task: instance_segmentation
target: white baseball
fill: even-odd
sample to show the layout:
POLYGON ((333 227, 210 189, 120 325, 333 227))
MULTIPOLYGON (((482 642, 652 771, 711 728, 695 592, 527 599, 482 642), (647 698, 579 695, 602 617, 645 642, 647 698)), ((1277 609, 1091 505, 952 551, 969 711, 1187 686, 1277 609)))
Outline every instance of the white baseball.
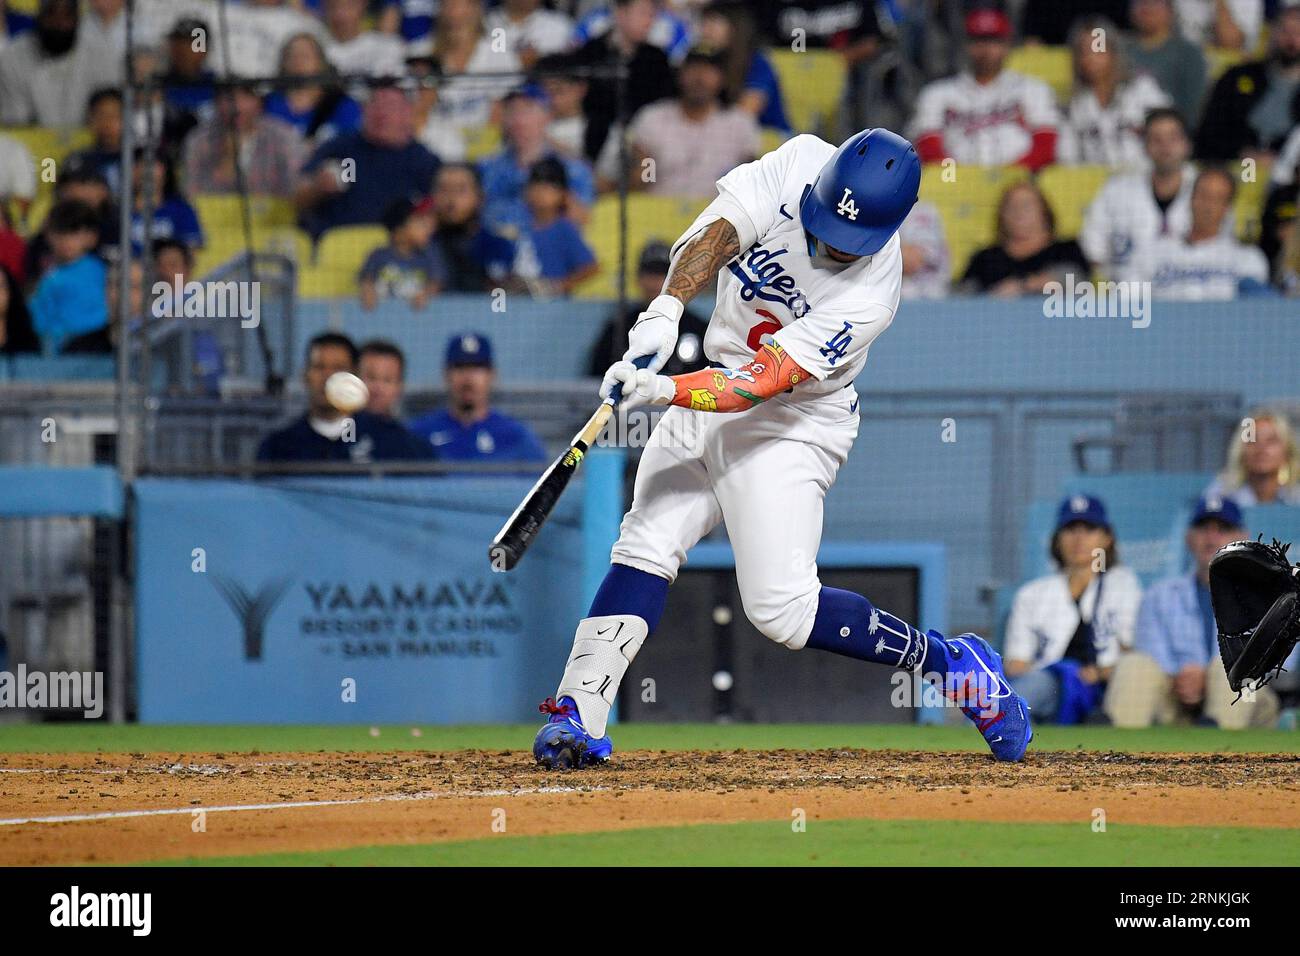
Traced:
POLYGON ((368 388, 359 377, 349 372, 341 371, 330 375, 325 384, 325 395, 330 404, 340 411, 346 413, 352 413, 365 407, 369 398, 368 388))

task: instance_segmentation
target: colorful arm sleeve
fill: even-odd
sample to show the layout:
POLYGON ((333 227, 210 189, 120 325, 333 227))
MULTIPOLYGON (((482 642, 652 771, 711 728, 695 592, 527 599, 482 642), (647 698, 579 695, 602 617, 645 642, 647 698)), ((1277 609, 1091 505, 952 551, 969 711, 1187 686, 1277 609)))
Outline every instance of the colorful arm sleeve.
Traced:
POLYGON ((675 384, 675 392, 671 404, 695 410, 727 413, 747 410, 779 393, 788 391, 811 376, 777 344, 766 344, 759 349, 750 362, 738 369, 710 368, 671 377, 675 384))

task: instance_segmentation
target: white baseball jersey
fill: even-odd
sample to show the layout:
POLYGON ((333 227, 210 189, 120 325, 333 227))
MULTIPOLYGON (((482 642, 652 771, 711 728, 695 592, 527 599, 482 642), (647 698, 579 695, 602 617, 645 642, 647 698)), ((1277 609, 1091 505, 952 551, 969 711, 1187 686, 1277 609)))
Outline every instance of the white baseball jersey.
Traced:
POLYGON ((1107 181, 1087 209, 1079 240, 1086 256, 1112 280, 1130 280, 1144 271, 1140 263, 1151 243, 1163 236, 1185 235, 1191 224, 1191 195, 1197 171, 1191 163, 1185 165, 1179 191, 1170 205, 1162 212, 1154 199, 1149 172, 1118 173, 1107 181))
MULTIPOLYGON (((899 238, 895 234, 876 255, 845 264, 811 253, 799 212, 801 200, 836 147, 812 135, 800 135, 753 162, 741 165, 717 182, 719 194, 675 245, 675 250, 715 219, 725 218, 736 227, 742 253, 720 270, 716 304, 705 338, 705 354, 710 360, 734 368, 747 363, 768 336, 818 381, 802 384, 792 395, 805 400, 836 391, 851 382, 864 367, 870 343, 892 322, 901 294, 902 263, 899 238)), ((836 209, 848 221, 861 214, 851 190, 845 190, 836 209)))
POLYGON ((920 92, 908 136, 914 141, 928 133, 941 133, 946 155, 961 163, 981 165, 1002 165, 1016 162, 1030 150, 1034 131, 1058 128, 1060 117, 1052 91, 1045 82, 1010 70, 1003 70, 993 81, 982 85, 968 72, 927 84, 920 92))
MULTIPOLYGON (((1217 13, 1216 8, 1218 0, 1175 0, 1175 7, 1182 32, 1187 40, 1197 46, 1205 47, 1213 46, 1213 29, 1217 13)), ((1244 35, 1244 50, 1248 56, 1257 48, 1263 21, 1264 5, 1263 0, 1225 0, 1231 18, 1244 35)))
POLYGON ((1122 651, 1132 648, 1142 589, 1138 577, 1128 567, 1116 566, 1103 575, 1096 575, 1086 588, 1077 605, 1071 596, 1066 575, 1059 572, 1035 579, 1022 586, 1016 593, 1006 629, 1003 659, 1029 661, 1036 667, 1046 666, 1062 659, 1082 619, 1093 625, 1097 665, 1103 667, 1113 666, 1122 651))
POLYGON ((1170 99, 1153 79, 1145 74, 1140 74, 1117 88, 1109 104, 1103 107, 1094 92, 1089 89, 1080 90, 1070 100, 1060 132, 1057 151, 1058 162, 1071 165, 1101 165, 1131 167, 1142 167, 1145 161, 1142 133, 1146 115, 1152 109, 1169 105, 1170 99))
POLYGON ((1152 244, 1148 255, 1144 257, 1142 279, 1150 282, 1153 298, 1189 301, 1222 301, 1236 298, 1241 280, 1252 280, 1267 284, 1269 277, 1268 260, 1258 248, 1242 244, 1230 236, 1221 235, 1213 239, 1192 244, 1181 238, 1170 237, 1161 239, 1152 244))
MULTIPOLYGON (((799 217, 799 203, 835 147, 804 134, 754 162, 738 167, 718 182, 719 194, 677 245, 720 216, 735 225, 743 252, 720 271, 716 306, 704 342, 708 357, 734 369, 748 362, 767 335, 816 378, 741 413, 707 413, 673 406, 665 412, 639 462, 633 501, 611 555, 613 561, 673 580, 688 550, 721 520, 725 522, 735 557, 737 581, 747 617, 765 636, 794 650, 805 645, 817 610, 820 586, 815 559, 821 540, 824 497, 858 434, 858 397, 851 383, 865 363, 870 342, 890 324, 899 301, 901 277, 900 241, 896 235, 875 256, 846 265, 811 255, 799 217)), ((856 209, 849 194, 840 214, 851 219, 856 209)))

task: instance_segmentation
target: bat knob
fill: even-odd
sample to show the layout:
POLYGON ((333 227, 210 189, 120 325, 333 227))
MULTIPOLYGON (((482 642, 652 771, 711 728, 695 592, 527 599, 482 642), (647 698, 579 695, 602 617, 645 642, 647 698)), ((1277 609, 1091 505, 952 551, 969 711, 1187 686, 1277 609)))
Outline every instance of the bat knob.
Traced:
POLYGON ((489 547, 488 554, 492 572, 502 573, 512 570, 518 562, 521 555, 518 551, 499 543, 494 543, 489 547))

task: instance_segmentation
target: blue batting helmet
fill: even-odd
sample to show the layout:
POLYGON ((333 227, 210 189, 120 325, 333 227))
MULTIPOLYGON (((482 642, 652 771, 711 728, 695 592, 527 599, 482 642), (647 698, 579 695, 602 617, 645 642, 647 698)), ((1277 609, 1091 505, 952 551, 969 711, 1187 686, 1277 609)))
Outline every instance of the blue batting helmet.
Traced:
POLYGON ((810 234, 830 247, 848 254, 863 256, 877 253, 898 229, 917 200, 922 167, 913 145, 903 137, 886 129, 877 128, 860 131, 843 143, 825 165, 801 201, 800 210, 802 224, 810 234))

